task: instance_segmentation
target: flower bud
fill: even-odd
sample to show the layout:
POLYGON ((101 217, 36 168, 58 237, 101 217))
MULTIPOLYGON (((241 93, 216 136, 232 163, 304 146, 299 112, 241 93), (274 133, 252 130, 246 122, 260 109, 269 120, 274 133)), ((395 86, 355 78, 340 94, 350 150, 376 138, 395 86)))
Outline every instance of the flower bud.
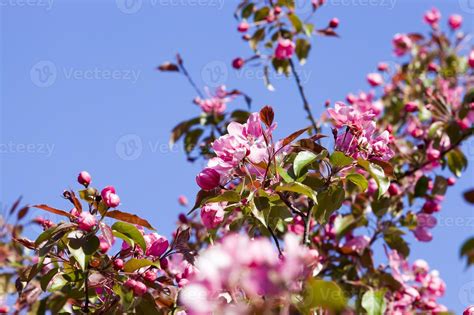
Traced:
POLYGON ((367 80, 369 84, 373 87, 379 86, 383 84, 383 80, 382 76, 378 73, 371 73, 367 75, 367 80))
POLYGON ((433 200, 427 200, 423 206, 421 210, 425 213, 431 214, 435 212, 439 212, 441 209, 441 207, 439 203, 433 200))
POLYGON ((448 187, 449 186, 453 186, 456 182, 456 178, 452 177, 449 177, 447 180, 448 187))
POLYGON ((384 62, 380 62, 377 67, 378 70, 381 71, 387 71, 389 67, 389 65, 388 64, 384 62))
POLYGON ((196 181, 200 188, 204 190, 211 190, 219 186, 220 182, 220 177, 219 173, 215 170, 211 168, 204 168, 196 177, 196 181))
POLYGON ((105 254, 110 248, 110 244, 109 243, 103 235, 101 235, 98 237, 100 242, 99 245, 99 250, 103 253, 105 254))
POLYGON ((91 183, 91 176, 88 172, 84 171, 82 171, 78 176, 77 181, 78 179, 78 182, 86 187, 91 183))
POLYGON ((96 226, 97 222, 97 221, 94 215, 93 215, 89 212, 82 212, 79 216, 77 222, 80 229, 86 231, 90 231, 96 226))
POLYGON ((74 208, 70 210, 70 214, 76 217, 77 217, 81 214, 80 213, 76 208, 74 208))
POLYGON ((178 198, 178 203, 183 206, 187 206, 188 204, 188 199, 185 197, 187 196, 181 195, 178 198))
POLYGON ((464 310, 463 315, 474 315, 474 305, 468 307, 464 310))
POLYGON ((280 39, 277 46, 275 50, 275 58, 279 60, 286 60, 291 58, 295 50, 295 44, 289 39, 280 39))
POLYGON ((122 259, 118 258, 113 261, 113 265, 116 270, 122 270, 124 266, 124 261, 122 259))
POLYGON ((147 250, 146 254, 149 255, 156 257, 159 257, 165 253, 169 246, 169 242, 166 238, 162 236, 158 236, 156 240, 154 240, 150 247, 147 250))
POLYGON ((474 68, 474 50, 473 50, 469 53, 468 58, 468 63, 471 68, 474 68))
POLYGON ((417 103, 413 102, 408 102, 407 104, 406 102, 404 109, 405 107, 405 111, 409 112, 411 112, 409 113, 414 112, 418 110, 418 106, 417 103))
POLYGON ((235 58, 232 63, 233 68, 238 70, 242 68, 245 62, 244 59, 243 59, 239 57, 240 58, 235 58))
POLYGON ((153 282, 157 279, 157 275, 156 271, 152 270, 149 270, 144 273, 144 278, 148 281, 153 282))
POLYGON ((245 21, 244 21, 239 24, 237 30, 238 28, 238 31, 243 33, 248 31, 249 27, 249 24, 245 21))
POLYGON ((451 15, 448 20, 448 23, 451 28, 451 29, 455 30, 461 27, 463 20, 462 16, 457 14, 453 14, 455 15, 451 15))
POLYGON ((135 295, 140 296, 144 295, 147 291, 147 288, 145 284, 139 281, 136 281, 135 284, 134 288, 133 286, 133 291, 135 295))
POLYGON ((9 310, 10 310, 9 307, 10 306, 4 305, 2 306, 0 306, 0 314, 8 314, 9 310))
POLYGON ((392 196, 397 196, 401 194, 401 190, 399 185, 395 183, 391 183, 388 189, 389 195, 392 196))
POLYGON ((337 18, 332 18, 329 23, 329 27, 332 28, 337 28, 339 24, 339 19, 337 18))
POLYGON ((116 194, 115 193, 115 188, 112 186, 107 186, 102 190, 101 195, 103 200, 105 204, 109 207, 113 208, 117 207, 120 203, 120 199, 118 195, 116 194))
POLYGON ((124 284, 124 286, 130 289, 133 289, 135 286, 137 282, 138 281, 136 281, 132 279, 128 279, 124 284))

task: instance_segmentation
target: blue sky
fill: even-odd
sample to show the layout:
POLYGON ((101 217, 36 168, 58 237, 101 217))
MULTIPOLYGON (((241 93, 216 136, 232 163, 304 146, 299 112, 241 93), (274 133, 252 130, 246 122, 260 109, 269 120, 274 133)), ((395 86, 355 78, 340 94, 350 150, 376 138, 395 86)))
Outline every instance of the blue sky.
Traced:
MULTIPOLYGON (((63 188, 79 188, 75 179, 80 170, 87 170, 92 174, 94 186, 115 185, 122 200, 121 208, 148 218, 161 233, 169 235, 178 213, 185 211, 176 202, 178 195, 185 194, 192 200, 197 188, 193 179, 202 163, 188 164, 181 148, 168 149, 169 130, 178 122, 200 113, 191 101, 196 95, 182 76, 156 72, 155 67, 180 51, 189 70, 199 85, 225 84, 230 88, 238 88, 252 96, 255 111, 267 103, 275 107, 279 136, 287 134, 303 125, 304 113, 293 80, 272 76, 276 92, 268 92, 262 82, 260 69, 253 68, 237 73, 229 65, 234 56, 250 56, 250 50, 240 39, 232 13, 238 1, 220 0, 152 0, 118 1, 1 0, 1 139, 0 190, 2 207, 10 204, 21 194, 29 204, 45 203, 58 207, 69 207, 60 197, 63 188)), ((422 20, 422 13, 433 6, 439 7, 445 16, 458 12, 465 17, 465 31, 473 31, 474 2, 467 0, 424 1, 418 0, 328 0, 329 4, 314 17, 316 25, 323 28, 332 16, 339 16, 341 39, 316 37, 309 62, 300 71, 308 96, 318 117, 322 110, 325 99, 342 100, 347 93, 369 89, 364 76, 375 69, 377 62, 393 60, 390 41, 395 32, 428 31, 422 20)), ((440 224, 434 231, 434 240, 428 244, 421 244, 412 239, 412 259, 423 258, 439 271, 448 284, 448 290, 443 302, 458 314, 468 304, 474 304, 474 272, 465 269, 457 255, 461 242, 474 233, 474 211, 462 200, 461 193, 469 187, 474 187, 473 170, 471 165, 466 174, 450 192, 439 215, 440 224)), ((469 162, 474 163, 474 140, 466 146, 469 162)), ((299 0, 299 10, 308 10, 308 3, 299 0)), ((230 108, 245 107, 242 101, 231 103, 230 108)))

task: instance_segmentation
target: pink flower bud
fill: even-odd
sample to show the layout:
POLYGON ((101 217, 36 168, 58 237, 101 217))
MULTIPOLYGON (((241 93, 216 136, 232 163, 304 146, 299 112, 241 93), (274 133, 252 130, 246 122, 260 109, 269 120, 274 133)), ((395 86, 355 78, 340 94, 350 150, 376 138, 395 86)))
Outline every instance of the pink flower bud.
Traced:
POLYGON ((470 306, 465 309, 463 313, 463 315, 474 315, 474 305, 472 306, 470 306))
POLYGON ((238 28, 238 31, 243 33, 248 31, 249 27, 250 27, 249 24, 245 21, 244 21, 239 24, 237 30, 238 28))
POLYGON ((283 9, 279 6, 275 6, 274 8, 274 12, 276 16, 277 15, 281 14, 282 10, 283 9))
POLYGON ((295 50, 295 44, 289 39, 280 39, 277 46, 275 50, 275 58, 279 60, 286 60, 291 58, 295 50))
POLYGON ((432 62, 431 61, 428 65, 428 71, 433 72, 437 72, 439 71, 439 67, 436 63, 432 62))
POLYGON ((451 29, 455 30, 461 27, 463 20, 462 16, 457 14, 453 14, 455 15, 451 15, 448 20, 448 23, 451 28, 451 29))
POLYGON ((216 228, 223 222, 224 218, 224 210, 221 205, 220 203, 211 203, 203 206, 201 210, 201 219, 204 225, 207 229, 212 229, 216 228))
POLYGON ((337 28, 339 24, 339 19, 337 18, 332 18, 329 23, 329 27, 332 28, 337 28))
POLYGON ((367 80, 369 84, 373 87, 379 86, 383 84, 383 80, 382 76, 378 73, 371 73, 367 75, 367 80))
POLYGON ((114 260, 113 265, 116 270, 122 270, 124 266, 124 261, 122 259, 118 258, 114 260))
POLYGON ((188 199, 185 197, 187 196, 181 195, 178 198, 178 203, 183 206, 187 206, 188 204, 188 199))
POLYGON ((132 279, 128 279, 124 284, 124 286, 130 289, 133 289, 136 285, 137 283, 138 282, 132 279))
POLYGON ((369 244, 370 243, 370 239, 369 237, 364 235, 365 236, 358 236, 348 241, 341 247, 341 251, 346 254, 350 254, 355 253, 362 255, 365 249, 369 244))
POLYGON ((427 155, 427 159, 430 161, 434 161, 439 159, 441 155, 440 151, 436 149, 435 149, 430 146, 427 151, 426 153, 427 155))
POLYGON ((426 201, 422 208, 422 211, 428 214, 431 214, 435 212, 439 212, 441 209, 441 207, 439 203, 431 199, 426 201))
POLYGON ((169 265, 169 262, 167 258, 164 258, 160 259, 160 265, 162 269, 167 269, 169 265))
POLYGON ((107 186, 102 190, 101 195, 103 200, 105 204, 109 207, 113 208, 117 207, 120 203, 120 199, 118 195, 116 194, 115 193, 115 188, 112 186, 107 186))
POLYGON ((388 64, 384 62, 380 62, 377 67, 378 70, 381 71, 387 71, 389 67, 389 65, 388 64))
POLYGON ((418 107, 417 103, 413 102, 408 102, 407 104, 406 102, 404 109, 405 107, 405 111, 410 112, 414 112, 418 110, 418 107))
POLYGON ((156 240, 154 240, 150 247, 147 250, 146 254, 152 256, 159 257, 165 253, 169 246, 169 242, 166 238, 162 236, 158 236, 156 240))
POLYGON ((424 18, 425 22, 431 26, 432 28, 436 27, 438 23, 441 18, 441 14, 439 10, 435 8, 433 8, 425 13, 424 18))
POLYGON ((97 221, 94 215, 93 215, 89 212, 82 212, 79 216, 77 222, 80 229, 86 231, 90 231, 96 226, 97 222, 97 221))
POLYGON ((98 237, 100 242, 99 245, 99 250, 103 253, 105 254, 110 248, 110 244, 109 243, 103 235, 101 235, 98 237))
POLYGON ((101 195, 104 200, 105 198, 105 196, 110 193, 116 193, 116 191, 114 187, 112 186, 107 186, 101 191, 101 195))
POLYGON ((149 270, 144 273, 144 278, 148 281, 153 282, 157 279, 157 275, 156 271, 152 270, 149 270))
POLYGON ((430 242, 432 239, 432 235, 428 229, 421 227, 417 227, 414 231, 414 235, 416 239, 422 242, 430 242))
POLYGON ((91 183, 91 176, 88 172, 84 171, 82 171, 78 176, 77 181, 78 179, 78 182, 86 187, 91 183))
POLYGON ((133 286, 133 291, 135 295, 140 296, 144 295, 147 291, 147 288, 145 284, 139 281, 136 281, 134 288, 133 286))
POLYGON ((240 58, 235 58, 232 63, 233 68, 238 70, 242 68, 245 62, 244 59, 243 59, 239 57, 240 58))
POLYGON ((399 185, 395 183, 391 183, 388 189, 390 196, 397 196, 401 194, 401 190, 399 185))
POLYGON ((452 177, 450 177, 447 179, 447 183, 450 187, 451 186, 455 185, 456 181, 456 178, 452 177))
POLYGON ((220 177, 219 173, 215 170, 211 168, 204 168, 196 177, 196 181, 200 188, 204 190, 211 190, 219 186, 220 182, 220 177))
POLYGON ((5 305, 1 306, 0 307, 0 314, 8 314, 9 310, 9 306, 5 305))
POLYGON ((468 63, 471 68, 474 68, 474 50, 473 50, 469 53, 468 58, 468 63))

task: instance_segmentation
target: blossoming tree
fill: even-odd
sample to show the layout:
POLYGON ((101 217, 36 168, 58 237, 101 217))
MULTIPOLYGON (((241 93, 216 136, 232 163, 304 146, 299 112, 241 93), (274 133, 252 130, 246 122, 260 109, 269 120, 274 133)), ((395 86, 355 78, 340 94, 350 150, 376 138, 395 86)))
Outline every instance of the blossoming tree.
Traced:
MULTIPOLYGON (((172 131, 171 143, 182 142, 189 160, 204 159, 208 164, 195 178, 200 189, 188 214, 179 216, 176 231, 170 239, 158 234, 150 222, 120 209, 120 197, 113 186, 94 189, 91 175, 84 171, 78 177, 79 190, 64 190, 63 197, 70 202, 70 209, 62 210, 49 205, 20 206, 20 200, 13 205, 9 213, 14 223, 1 221, 0 240, 1 295, 5 298, 0 313, 10 312, 7 303, 17 293, 12 312, 56 313, 143 314, 385 314, 443 313, 449 310, 437 301, 445 293, 445 284, 436 270, 431 270, 426 260, 412 259, 405 234, 412 233, 419 241, 429 242, 444 195, 466 168, 467 160, 460 145, 474 133, 474 94, 473 85, 474 51, 464 52, 465 36, 460 30, 463 19, 457 15, 449 16, 448 25, 455 37, 444 34, 441 25, 441 13, 434 8, 423 17, 431 29, 429 34, 396 34, 393 39, 394 54, 404 58, 400 65, 378 64, 377 71, 366 76, 370 86, 380 92, 349 94, 344 102, 329 104, 326 113, 318 119, 313 114, 296 69, 309 57, 312 36, 337 36, 338 18, 331 19, 326 28, 316 30, 309 20, 324 5, 324 1, 314 1, 310 16, 298 16, 291 1, 262 2, 246 0, 239 5, 236 12, 239 22, 237 29, 251 48, 252 56, 235 58, 231 65, 237 69, 250 65, 263 67, 266 87, 273 90, 268 73, 275 71, 294 77, 308 121, 298 130, 280 140, 274 136, 278 114, 268 105, 254 112, 240 109, 229 112, 226 104, 242 100, 250 104, 251 98, 237 89, 228 90, 223 86, 205 93, 195 84, 178 54, 176 61, 162 64, 160 70, 184 75, 197 92, 194 102, 201 110, 200 115, 178 124, 172 131), (55 222, 40 218, 22 224, 30 208, 41 209, 64 218, 55 222), (38 224, 45 230, 33 241, 21 235, 27 224, 38 224), (376 264, 373 258, 375 243, 382 244, 386 254, 386 263, 376 264), (111 226, 105 223, 104 218, 116 220, 111 226), (452 175, 444 176, 440 169, 447 169, 452 175)), ((461 252, 473 263, 473 242, 467 241, 461 252)), ((474 314, 472 306, 464 314, 474 314)), ((188 205, 183 196, 179 203, 188 205)))

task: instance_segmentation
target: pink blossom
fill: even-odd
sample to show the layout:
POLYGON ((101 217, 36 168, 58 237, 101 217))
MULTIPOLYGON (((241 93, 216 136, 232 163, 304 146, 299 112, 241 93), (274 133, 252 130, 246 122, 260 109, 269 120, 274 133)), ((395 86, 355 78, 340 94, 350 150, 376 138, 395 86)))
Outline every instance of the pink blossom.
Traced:
POLYGON ((169 243, 167 239, 163 236, 159 235, 156 233, 152 233, 148 235, 149 241, 147 245, 146 255, 154 256, 155 257, 159 257, 165 253, 169 246, 169 243))
POLYGON ((468 63, 471 68, 474 68, 474 50, 473 50, 469 53, 468 58, 468 63))
POLYGON ((225 111, 227 107, 227 103, 231 102, 235 98, 230 93, 226 91, 226 86, 222 85, 217 87, 214 93, 211 93, 207 87, 205 89, 207 96, 208 97, 203 99, 199 97, 194 98, 194 103, 199 106, 203 112, 210 114, 216 114, 220 115, 225 111))
POLYGON ((214 229, 216 228, 223 222, 225 213, 223 207, 224 206, 220 203, 210 203, 204 205, 201 210, 201 219, 204 225, 207 229, 214 229))
POLYGON ((422 208, 422 210, 424 213, 431 214, 435 212, 439 212, 441 209, 439 202, 433 199, 427 199, 425 203, 422 208))
POLYGON ((3 306, 0 306, 0 314, 8 314, 9 310, 10 310, 9 306, 5 305, 1 305, 3 306))
POLYGON ((105 204, 109 207, 113 208, 117 207, 120 203, 120 199, 118 195, 114 192, 116 192, 114 187, 112 186, 106 186, 101 192, 101 196, 105 204))
POLYGON ((377 73, 371 73, 367 75, 367 80, 372 87, 374 87, 382 85, 384 82, 382 77, 381 74, 377 73))
POLYGON ((79 183, 87 187, 90 184, 91 180, 91 176, 88 172, 84 171, 83 171, 78 175, 78 179, 77 179, 79 183))
POLYGON ((215 188, 219 185, 220 180, 220 176, 218 172, 214 169, 210 168, 204 168, 196 177, 196 181, 199 186, 201 189, 206 190, 211 190, 215 188))
POLYGON ((454 14, 450 16, 448 20, 448 23, 451 28, 451 29, 455 30, 461 27, 463 20, 462 16, 458 14, 454 14))
POLYGON ((97 225, 97 221, 94 215, 93 215, 89 212, 87 212, 83 211, 79 216, 77 222, 80 229, 86 231, 90 231, 97 225))
POLYGON ((441 19, 441 15, 440 11, 436 8, 432 8, 432 9, 426 12, 424 16, 424 19, 427 24, 434 28, 438 26, 437 25, 440 19, 441 19))
POLYGON ((70 210, 70 214, 76 217, 77 217, 81 214, 80 213, 76 208, 74 208, 70 210))
POLYGON ((365 249, 370 243, 370 239, 368 236, 364 235, 362 236, 357 236, 346 242, 341 248, 342 252, 346 254, 357 253, 358 255, 362 255, 365 249))
POLYGON ((441 155, 441 152, 437 149, 433 148, 433 144, 431 143, 426 151, 427 159, 430 161, 434 161, 439 159, 441 155))
POLYGON ((405 34, 403 34, 397 33, 394 37, 392 42, 394 47, 394 51, 395 55, 399 56, 403 56, 406 52, 410 50, 413 44, 412 40, 405 34))
POLYGON ((101 235, 98 237, 100 242, 99 245, 99 250, 103 253, 105 253, 110 249, 111 245, 103 235, 101 235))
POLYGON ((289 39, 280 39, 277 46, 275 50, 275 58, 279 60, 286 60, 291 58, 295 50, 295 44, 289 39))

